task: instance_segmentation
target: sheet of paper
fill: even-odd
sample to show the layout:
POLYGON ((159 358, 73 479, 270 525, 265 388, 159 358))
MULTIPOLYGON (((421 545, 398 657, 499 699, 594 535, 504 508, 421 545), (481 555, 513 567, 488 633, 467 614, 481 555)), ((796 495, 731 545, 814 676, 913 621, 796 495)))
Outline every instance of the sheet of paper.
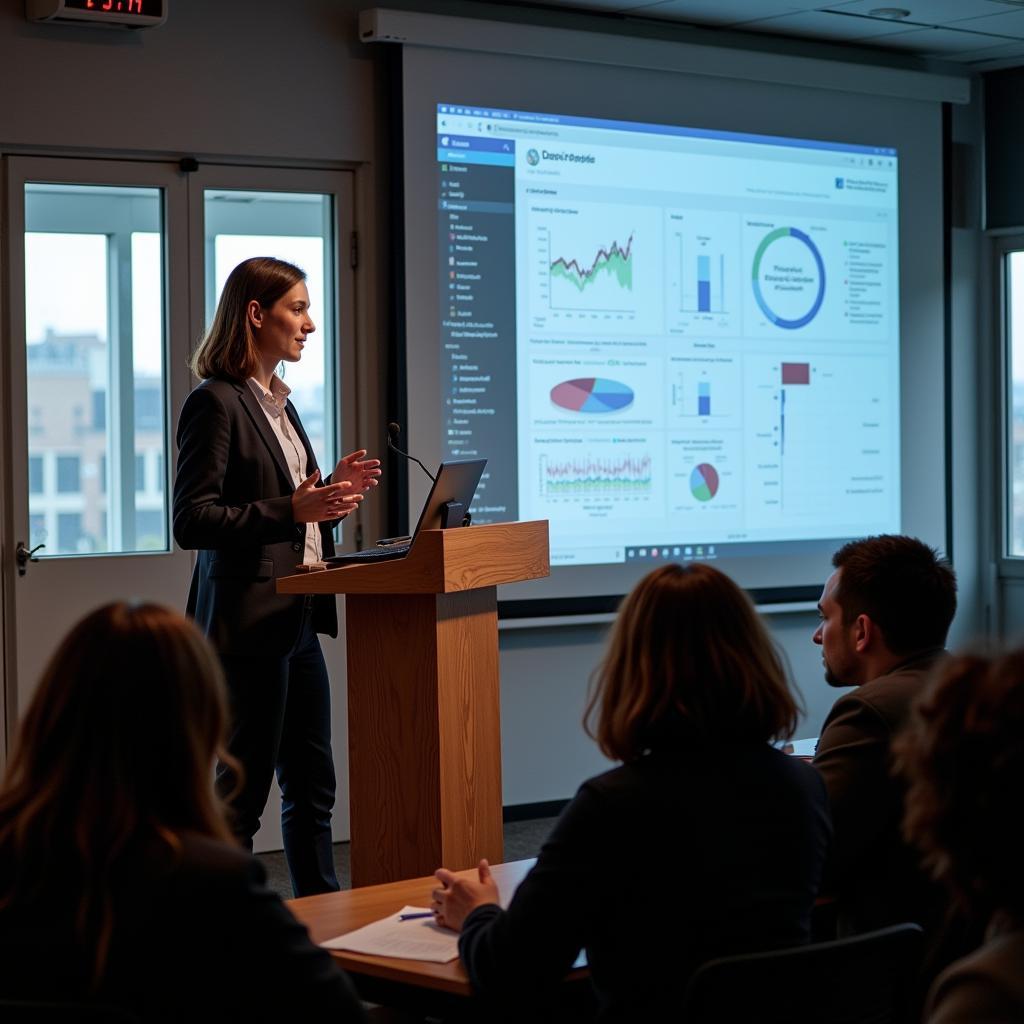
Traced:
POLYGON ((418 918, 402 921, 399 915, 425 912, 427 908, 407 906, 394 914, 349 933, 326 941, 321 944, 324 948, 350 951, 371 955, 385 956, 439 963, 446 963, 458 957, 458 936, 455 932, 439 927, 432 918, 418 918))
POLYGON ((813 757, 817 748, 818 737, 792 741, 793 752, 796 756, 813 757))

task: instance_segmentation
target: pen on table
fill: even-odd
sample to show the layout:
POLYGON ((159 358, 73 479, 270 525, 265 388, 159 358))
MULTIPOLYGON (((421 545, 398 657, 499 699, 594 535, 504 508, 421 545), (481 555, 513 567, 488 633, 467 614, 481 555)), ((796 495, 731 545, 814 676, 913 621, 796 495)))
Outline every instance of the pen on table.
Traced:
POLYGON ((414 919, 431 918, 435 916, 433 911, 423 911, 425 912, 408 913, 399 915, 399 920, 402 921, 414 919))

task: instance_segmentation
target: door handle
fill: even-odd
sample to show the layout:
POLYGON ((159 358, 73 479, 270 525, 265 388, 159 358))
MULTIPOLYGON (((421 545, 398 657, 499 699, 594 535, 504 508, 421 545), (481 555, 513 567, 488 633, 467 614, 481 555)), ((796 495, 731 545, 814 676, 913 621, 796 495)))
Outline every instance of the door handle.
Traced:
POLYGON ((18 575, 23 577, 26 573, 26 567, 28 562, 37 562, 36 552, 45 547, 45 544, 40 544, 30 549, 23 542, 19 541, 16 547, 15 556, 18 569, 18 575))

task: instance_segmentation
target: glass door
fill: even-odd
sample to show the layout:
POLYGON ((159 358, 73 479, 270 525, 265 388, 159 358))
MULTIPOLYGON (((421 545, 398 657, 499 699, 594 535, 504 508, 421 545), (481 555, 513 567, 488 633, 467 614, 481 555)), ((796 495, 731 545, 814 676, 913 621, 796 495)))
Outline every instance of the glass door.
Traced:
MULTIPOLYGON (((332 471, 338 456, 358 447, 354 294, 354 270, 348 257, 353 228, 353 177, 352 172, 250 168, 204 165, 189 177, 190 232, 192 239, 192 291, 195 298, 192 338, 199 339, 212 321, 224 282, 235 265, 252 256, 270 256, 287 260, 306 272, 311 302, 310 312, 317 328, 299 361, 278 369, 289 389, 324 476, 332 471)), ((320 637, 332 684, 332 732, 338 800, 333 817, 335 840, 348 838, 347 773, 347 718, 344 617, 340 615, 341 634, 337 640, 320 637)), ((275 786, 254 842, 256 850, 281 849, 279 795, 275 786)), ((357 521, 354 516, 344 520, 335 537, 338 550, 353 550, 357 521)))
MULTIPOLYGON (((311 303, 310 311, 317 328, 300 362, 281 367, 278 371, 289 388, 324 475, 331 472, 338 457, 353 446, 356 420, 355 398, 351 390, 355 361, 352 268, 340 263, 337 253, 347 253, 351 224, 351 174, 346 172, 259 169, 205 166, 191 176, 190 204, 194 238, 202 238, 203 322, 195 325, 194 336, 200 338, 211 322, 226 277, 237 264, 253 256, 272 256, 292 262, 306 273, 311 303)), ((350 547, 351 520, 337 540, 350 547)))
POLYGON ((5 562, 5 657, 8 730, 23 711, 45 661, 64 632, 88 610, 114 599, 137 598, 183 607, 188 582, 189 556, 172 549, 169 521, 170 411, 179 407, 188 387, 187 338, 186 189, 179 173, 163 165, 11 157, 7 177, 9 377, 3 381, 7 448, 12 454, 4 482, 8 501, 4 548, 16 556, 5 562))

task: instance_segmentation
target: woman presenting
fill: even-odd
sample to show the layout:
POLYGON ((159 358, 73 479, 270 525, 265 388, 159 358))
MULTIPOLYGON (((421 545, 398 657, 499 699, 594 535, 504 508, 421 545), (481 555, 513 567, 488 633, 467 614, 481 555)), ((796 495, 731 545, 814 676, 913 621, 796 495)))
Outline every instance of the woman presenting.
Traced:
POLYGON ((335 597, 276 594, 275 579, 294 573, 296 564, 320 561, 334 553, 332 527, 355 508, 380 475, 380 463, 361 450, 343 458, 324 482, 286 386, 275 371, 280 362, 298 362, 313 326, 304 272, 284 261, 263 257, 246 260, 233 270, 226 281, 212 325, 193 357, 192 368, 201 381, 183 405, 177 432, 178 463, 173 502, 174 537, 181 548, 198 550, 186 609, 215 645, 224 667, 231 699, 232 722, 227 749, 242 766, 241 778, 225 763, 218 764, 216 785, 231 807, 236 836, 251 849, 275 771, 281 788, 284 848, 296 897, 339 889, 332 857, 330 818, 336 792, 331 750, 329 681, 317 634, 338 635, 335 597))

